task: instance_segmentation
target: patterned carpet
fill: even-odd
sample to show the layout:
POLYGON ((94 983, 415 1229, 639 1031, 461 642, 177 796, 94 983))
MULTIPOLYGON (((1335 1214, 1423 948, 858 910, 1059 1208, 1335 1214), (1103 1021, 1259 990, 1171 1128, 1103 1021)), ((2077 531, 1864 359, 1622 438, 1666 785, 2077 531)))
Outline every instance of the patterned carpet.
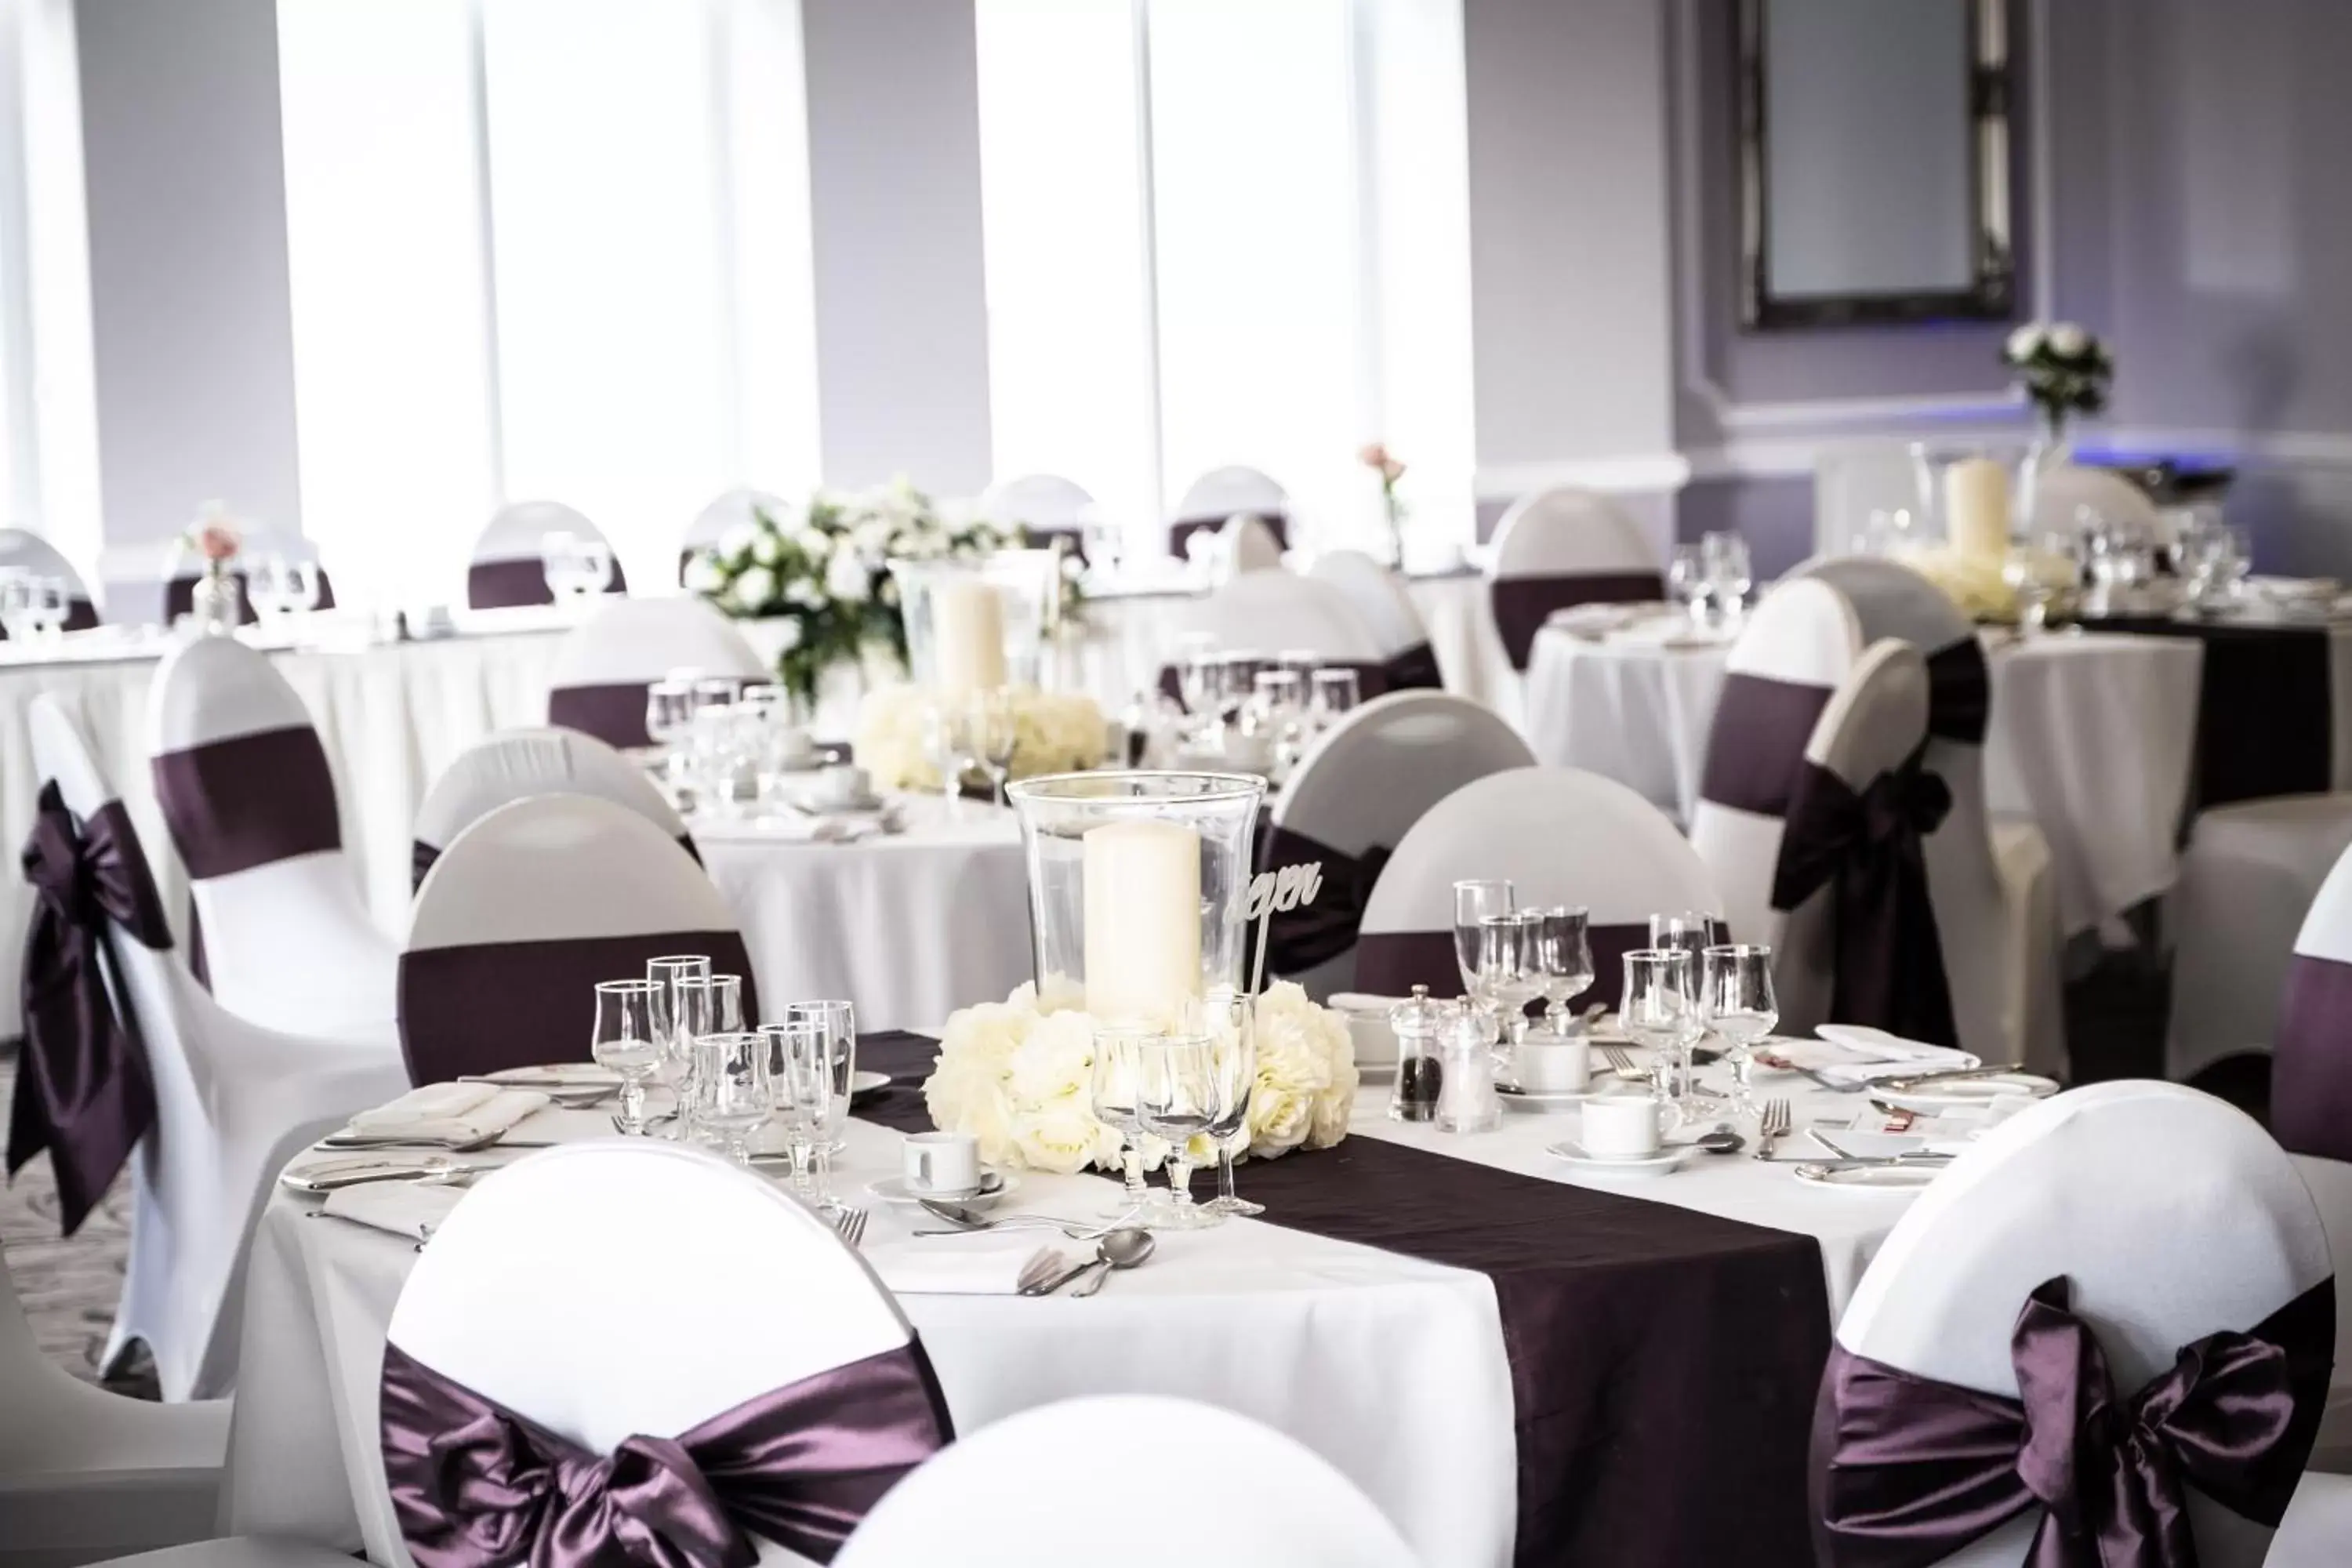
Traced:
MULTIPOLYGON (((128 1252, 131 1202, 129 1176, 120 1179, 74 1237, 58 1236, 58 1200, 47 1157, 32 1160, 0 1192, 0 1247, 37 1340, 44 1352, 79 1377, 99 1383, 98 1366, 113 1318, 128 1252)), ((105 1385, 119 1392, 149 1398, 157 1397, 152 1374, 142 1359, 105 1385)), ((0 1047, 0 1107, 12 1103, 16 1061, 14 1047, 0 1047)))

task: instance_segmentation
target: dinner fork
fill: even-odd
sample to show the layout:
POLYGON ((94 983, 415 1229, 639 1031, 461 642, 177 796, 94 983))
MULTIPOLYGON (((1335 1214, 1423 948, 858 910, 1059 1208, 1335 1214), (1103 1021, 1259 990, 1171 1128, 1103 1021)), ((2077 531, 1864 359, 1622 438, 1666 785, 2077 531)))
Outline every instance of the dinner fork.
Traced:
POLYGON ((840 1210, 834 1217, 834 1224, 838 1235, 853 1249, 859 1248, 866 1226, 869 1212, 864 1208, 851 1207, 840 1210))
POLYGON ((1771 1159, 1777 1140, 1791 1131, 1792 1120, 1790 1102, 1786 1098, 1774 1098, 1765 1101, 1759 1120, 1759 1143, 1754 1158, 1768 1161, 1771 1159))
POLYGON ((1602 1046, 1602 1054, 1612 1070, 1622 1078, 1639 1080, 1648 1077, 1635 1068, 1626 1048, 1614 1045, 1602 1046))

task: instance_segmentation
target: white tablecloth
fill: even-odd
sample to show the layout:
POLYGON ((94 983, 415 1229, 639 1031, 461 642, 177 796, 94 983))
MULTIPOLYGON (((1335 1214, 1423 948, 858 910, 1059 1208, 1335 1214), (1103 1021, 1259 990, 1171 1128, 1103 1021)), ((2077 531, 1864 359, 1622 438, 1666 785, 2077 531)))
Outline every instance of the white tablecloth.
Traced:
MULTIPOLYGON (((2193 639, 2088 633, 2000 641, 1989 653, 1991 700, 1986 751, 1988 809, 2032 818, 2051 844, 2063 930, 2071 938, 2170 888, 2178 874, 2177 842, 2193 766, 2201 650, 2193 639)), ((1581 767, 1618 779, 1686 823, 1698 795, 1707 737, 1726 673, 1726 646, 1669 647, 1640 630, 1599 642, 1549 626, 1537 637, 1528 681, 1528 738, 1541 761, 1581 767)))
MULTIPOLYGON (((1150 1265, 1119 1276, 1093 1300, 914 1296, 900 1299, 937 1370, 960 1433, 1045 1402, 1084 1394, 1145 1392, 1183 1395, 1235 1409, 1293 1434, 1336 1465, 1383 1507, 1433 1568, 1498 1568, 1510 1562, 1516 1510, 1512 1390, 1492 1285, 1486 1276, 1258 1222, 1238 1220, 1211 1232, 1165 1235, 1150 1265)), ((265 1212, 255 1244, 225 1500, 226 1530, 292 1535, 404 1563, 383 1490, 377 1433, 377 1389, 385 1325, 415 1253, 407 1241, 310 1214, 312 1204, 280 1191, 265 1212)), ((1541 1150, 1576 1128, 1573 1114, 1511 1115, 1499 1132, 1466 1139, 1385 1121, 1386 1089, 1367 1086, 1355 1109, 1355 1135, 1385 1138, 1531 1174, 1598 1186, 1819 1238, 1832 1315, 1840 1311, 1910 1194, 1810 1186, 1743 1155, 1698 1162, 1665 1178, 1597 1177, 1568 1171, 1541 1150)), ((1023 1210, 1090 1216, 1108 1194, 1099 1179, 1030 1174, 1013 1202, 1023 1210)), ((839 1182, 845 1194, 898 1167, 898 1134, 853 1121, 839 1182)), ((1775 1084, 1794 1099, 1797 1121, 1852 1114, 1854 1098, 1775 1084)), ((898 1210, 875 1205, 866 1242, 898 1238, 908 1227, 898 1210)), ((615 1353, 629 1354, 630 1331, 616 1331, 615 1353)))

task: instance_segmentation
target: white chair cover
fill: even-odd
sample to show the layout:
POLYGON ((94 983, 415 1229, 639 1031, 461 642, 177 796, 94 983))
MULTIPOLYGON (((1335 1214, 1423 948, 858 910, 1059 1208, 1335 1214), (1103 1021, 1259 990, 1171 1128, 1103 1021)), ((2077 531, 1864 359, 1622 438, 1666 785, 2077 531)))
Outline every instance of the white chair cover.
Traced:
POLYGON ((974 510, 979 520, 1004 525, 1017 524, 1031 530, 1076 534, 1085 527, 1096 504, 1093 496, 1075 482, 1057 475, 1040 473, 992 483, 979 498, 974 510))
POLYGON ((2075 527, 2084 508, 2105 523, 2134 526, 2153 539, 2159 522, 2155 504, 2144 489, 2109 470, 2064 463, 2046 467, 2037 474, 2033 490, 2032 522, 2038 529, 2065 531, 2075 527))
POLYGON ((1690 824, 1690 841, 1714 874, 1733 941, 1780 945, 1782 920, 1771 908, 1770 894, 1790 795, 1801 770, 1805 745, 1832 694, 1852 670, 1864 647, 1859 619, 1843 595, 1825 583, 1799 579, 1767 593, 1729 652, 1726 680, 1709 733, 1700 794, 1690 824))
MULTIPOLYGON (((542 564, 542 541, 549 532, 566 532, 583 539, 605 541, 604 533, 583 513, 560 502, 541 500, 510 503, 495 513, 475 541, 468 567, 467 601, 469 608, 485 609, 553 603, 553 595, 545 581, 542 564)), ((614 555, 607 592, 625 595, 628 586, 618 554, 614 555)))
POLYGON ((1247 514, 1265 520, 1279 543, 1288 543, 1288 497, 1281 486, 1258 469, 1239 466, 1216 468, 1196 479, 1179 500, 1169 535, 1171 552, 1181 559, 1188 555, 1187 543, 1192 531, 1220 529, 1233 517, 1247 514))
MULTIPOLYGON (((693 1147, 641 1140, 611 1140, 541 1151, 481 1181, 435 1233, 403 1288, 385 1332, 390 1350, 600 1457, 632 1436, 676 1437, 749 1400, 913 1344, 914 1333, 888 1293, 827 1221, 776 1186, 693 1147)), ((803 1561, 779 1545, 751 1535, 764 1563, 803 1561)))
POLYGON ((1592 987, 1570 1004, 1615 999, 1621 992, 1622 952, 1647 945, 1649 916, 1659 911, 1719 913, 1723 907, 1707 868, 1664 815, 1630 788, 1600 775, 1565 767, 1523 767, 1481 778, 1456 790, 1422 816, 1398 844, 1367 902, 1357 956, 1357 984, 1374 993, 1401 994, 1413 984, 1427 984, 1434 996, 1461 994, 1453 939, 1454 883, 1467 879, 1511 879, 1522 906, 1578 905, 1587 908, 1596 977, 1592 987))
POLYGON ((962 1438, 902 1481, 871 1514, 835 1561, 836 1568, 905 1568, 953 1563, 967 1568, 1029 1568, 1050 1541, 1118 1542, 1116 1556, 1124 1568, 1191 1568, 1205 1560, 1230 1568, 1412 1568, 1418 1560, 1376 1505, 1328 1463, 1293 1439, 1235 1413, 1189 1401, 1129 1394, 1074 1399, 1025 1410, 962 1438), (1170 1508, 1167 1471, 1135 1465, 1123 1442, 1106 1440, 1106 1434, 1147 1434, 1182 1467, 1202 1466, 1214 1502, 1199 1509, 1170 1508))
POLYGON ((1522 497, 1501 516, 1494 534, 1489 590, 1497 631, 1513 669, 1526 670, 1536 634, 1555 611, 1586 602, 1654 600, 1663 595, 1659 562, 1635 521, 1607 498, 1570 487, 1554 487, 1522 497))
MULTIPOLYGON (((686 566, 701 552, 719 547, 732 531, 754 524, 760 512, 780 520, 791 510, 787 503, 771 493, 751 489, 740 489, 724 493, 706 506, 688 526, 679 543, 679 580, 683 582, 686 566)), ((537 544, 533 542, 534 560, 537 544)))
MULTIPOLYGON (((2221 1101, 2176 1085, 2121 1080, 2074 1090, 2034 1106, 1991 1131, 1914 1201, 1873 1261, 1835 1331, 1843 1350, 1919 1377, 2016 1400, 2011 1339, 2028 1295, 2054 1277, 2071 1281, 2073 1312, 2095 1329, 2118 1394, 2126 1398, 2172 1366, 2180 1349, 2218 1330, 2247 1331, 2329 1278, 2334 1270, 2318 1216, 2290 1161, 2255 1122, 2221 1101)), ((2250 1568, 2262 1562, 2270 1533, 2191 1489, 2187 1501, 2203 1568, 2250 1568)), ((1956 1568, 2021 1564, 2042 1514, 2034 1509, 1943 1561, 1956 1568)))
POLYGON ((414 877, 419 885, 431 866, 463 830, 491 811, 514 800, 551 794, 589 795, 613 802, 646 819, 693 854, 693 845, 682 818, 642 768, 593 737, 568 729, 509 731, 484 738, 457 755, 436 783, 419 810, 415 834, 414 877))
POLYGON ((2030 821, 1994 822, 1986 809, 1983 744, 1991 690, 1984 656, 1973 627, 1946 595, 1915 570, 1893 560, 1854 556, 1807 562, 1790 575, 1829 583, 1847 598, 1866 642, 1893 637, 1915 646, 1927 662, 1930 700, 1925 768, 1943 778, 1953 795, 1952 811, 1924 845, 1960 1045, 1989 1061, 2022 1060, 2044 1071, 2064 1067, 2063 1009, 2058 992, 2059 933, 2048 844, 2030 821))
POLYGON ((419 889, 399 974, 400 1036, 411 1081, 420 1084, 516 1067, 588 1059, 594 1016, 593 985, 601 980, 643 976, 647 960, 669 954, 706 954, 716 972, 741 975, 746 1022, 760 1018, 753 978, 734 914, 704 872, 668 833, 624 805, 581 795, 541 795, 512 802, 481 817, 451 841, 419 889))
POLYGON ((693 669, 703 675, 765 682, 773 675, 743 636, 724 615, 699 598, 679 596, 656 599, 614 599, 563 636, 550 669, 549 723, 586 733, 624 750, 651 744, 644 724, 647 688, 677 670, 693 669))
POLYGON ((337 793, 322 743, 300 699, 266 656, 229 637, 205 637, 180 645, 160 665, 151 691, 148 720, 151 766, 158 805, 190 880, 194 908, 190 958, 224 1007, 259 1024, 293 1032, 367 1033, 391 1051, 395 945, 373 925, 362 899, 356 869, 345 852, 337 793))
MULTIPOLYGON (((245 1246, 273 1178, 295 1153, 356 1111, 389 1100, 406 1087, 396 1058, 376 1040, 296 1037, 251 1024, 216 1005, 171 958, 117 931, 109 944, 147 1054, 156 1104, 155 1132, 141 1142, 132 1167, 134 1216, 123 1293, 105 1357, 111 1369, 134 1340, 150 1347, 165 1400, 221 1396, 233 1386, 238 1342, 245 1246)), ((58 783, 68 808, 85 820, 116 796, 99 769, 79 720, 56 698, 44 694, 32 703, 27 722, 37 772, 58 783)))
POLYGON ((226 1400, 164 1405, 120 1396, 77 1379, 44 1354, 25 1315, 4 1255, 0 1255, 0 1406, 8 1415, 0 1425, 0 1568, 36 1568, 42 1563, 89 1560, 204 1538, 215 1529, 229 1410, 226 1400))
MULTIPOLYGON (((1485 706, 1443 692, 1399 691, 1375 699, 1345 716, 1303 758, 1273 805, 1268 847, 1260 868, 1316 859, 1323 864, 1324 886, 1315 906, 1323 921, 1361 910, 1386 857, 1427 812, 1464 785, 1493 773, 1533 766, 1537 761, 1519 733, 1485 706)), ((1268 972, 1300 981, 1318 1000, 1354 985, 1353 947, 1301 970, 1283 964, 1282 917, 1276 916, 1268 972)))
POLYGON ((1225 583, 1188 608, 1181 620, 1186 630, 1211 635, 1220 651, 1260 653, 1269 658, 1283 651, 1309 652, 1330 662, 1374 664, 1383 660, 1380 641, 1348 595, 1331 584, 1283 571, 1250 572, 1225 583))
POLYGON ((1283 542, 1271 523, 1255 514, 1236 514, 1218 528, 1210 545, 1214 580, 1226 581, 1245 574, 1282 570, 1283 542))
MULTIPOLYGON (((0 577, 17 570, 36 576, 63 579, 67 585, 68 614, 63 630, 83 630, 100 624, 97 605, 82 576, 63 553, 39 535, 20 528, 0 528, 0 577)), ((0 628, 0 640, 5 640, 5 628, 0 628)))
POLYGON ((1325 552, 1316 558, 1307 574, 1312 580, 1328 582, 1345 594, 1377 637, 1385 658, 1430 642, 1429 629, 1399 575, 1360 551, 1342 549, 1325 552))

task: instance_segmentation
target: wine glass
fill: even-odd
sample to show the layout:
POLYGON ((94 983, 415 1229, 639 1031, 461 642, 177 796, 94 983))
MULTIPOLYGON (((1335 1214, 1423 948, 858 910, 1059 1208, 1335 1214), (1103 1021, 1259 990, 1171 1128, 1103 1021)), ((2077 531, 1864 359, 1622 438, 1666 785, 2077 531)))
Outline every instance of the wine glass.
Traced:
POLYGON ((1717 922, 1711 917, 1699 911, 1684 911, 1675 913, 1654 913, 1649 920, 1650 949, 1686 952, 1691 955, 1695 973, 1700 953, 1718 941, 1717 922))
POLYGON ((1198 1005, 1200 1031, 1212 1041, 1213 1068, 1219 1079, 1218 1118, 1208 1129, 1218 1153, 1218 1195, 1202 1206, 1209 1213, 1251 1216, 1265 1212, 1263 1205, 1239 1198, 1234 1189, 1234 1166, 1235 1152, 1248 1147, 1247 1125, 1256 1079, 1252 998, 1237 991, 1221 990, 1198 1005))
POLYGON ((1157 1031, 1144 1028, 1098 1027, 1094 1031, 1090 1089, 1093 1108, 1097 1120, 1120 1134, 1125 1197, 1118 1206, 1104 1211, 1104 1218, 1129 1220, 1144 1214, 1150 1207, 1150 1193, 1143 1178, 1140 1140, 1145 1131, 1139 1108, 1139 1093, 1143 1069, 1142 1052, 1160 1037, 1157 1031))
POLYGON ((1017 716, 1013 690, 1005 686, 974 694, 968 716, 968 740, 973 759, 990 782, 992 801, 999 805, 1006 805, 1005 788, 1018 740, 1017 716))
POLYGON ((1194 1206, 1189 1185, 1194 1163, 1191 1152, 1192 1140, 1210 1131, 1228 1112, 1218 1098, 1226 1082, 1215 1069, 1214 1041, 1209 1035, 1162 1035, 1142 1041, 1137 1048, 1138 1074, 1135 1109, 1141 1131, 1170 1144, 1170 1206, 1154 1223, 1167 1229, 1203 1228, 1222 1222, 1223 1215, 1194 1206))
POLYGON ((706 980, 710 973, 710 960, 704 955, 667 955, 648 960, 645 978, 661 986, 667 1000, 667 1017, 670 1026, 663 1041, 665 1061, 669 1068, 673 1089, 677 1092, 680 1117, 685 1113, 685 1088, 688 1073, 687 1046, 691 1037, 685 1028, 681 984, 688 980, 706 980))
POLYGON ((1552 906, 1533 911, 1537 923, 1535 967, 1542 980, 1547 1016, 1555 1037, 1567 1038, 1571 1035, 1570 1000, 1587 989, 1596 978, 1589 938, 1589 910, 1581 906, 1552 906))
POLYGON ((28 638, 32 629, 33 582, 29 574, 16 570, 0 568, 0 632, 11 640, 23 641, 28 638))
POLYGON ((1206 715, 1211 699, 1215 695, 1213 687, 1218 658, 1216 635, 1203 630, 1182 633, 1177 640, 1178 657, 1175 662, 1178 676, 1179 696, 1188 714, 1198 720, 1206 715))
POLYGON ((1496 1011, 1508 1045, 1515 1049, 1523 1037, 1527 1026, 1526 1005, 1543 994, 1546 982, 1539 965, 1540 916, 1534 910, 1517 911, 1482 918, 1478 927, 1478 984, 1481 993, 1496 1011))
POLYGON ((674 754, 689 732, 692 715, 692 683, 666 679, 648 685, 646 727, 648 737, 657 747, 674 754))
POLYGON ((930 704, 925 713, 926 752, 937 769, 941 784, 944 814, 950 819, 961 818, 961 788, 965 772, 978 765, 971 742, 971 725, 965 711, 955 702, 943 700, 930 704))
POLYGON ((765 1040, 757 1033, 736 1030, 703 1034, 693 1040, 691 1087, 697 1125, 715 1133, 726 1156, 740 1168, 749 1169, 749 1140, 772 1115, 765 1040))
POLYGON ((32 630, 36 636, 53 639, 61 636, 64 626, 70 614, 70 594, 68 583, 63 578, 53 576, 36 576, 32 581, 29 609, 32 630))
POLYGON ((590 537, 579 541, 577 554, 579 582, 576 591, 584 597, 603 594, 609 585, 613 570, 613 556, 610 545, 603 539, 590 537))
POLYGON ((1754 1046, 1769 1036, 1780 1017, 1772 975, 1772 949, 1761 944, 1723 944, 1708 947, 1703 954, 1700 1013, 1706 1026, 1730 1043, 1726 1055, 1734 1073, 1733 1104, 1745 1111, 1755 1109, 1750 1080, 1754 1046))
POLYGON ((817 1018, 806 1018, 764 1026, 759 1033, 765 1046, 772 1108, 787 1130, 794 1190, 826 1213, 837 1206, 831 1192, 830 1171, 835 1092, 834 1043, 827 1026, 817 1018))
POLYGON ((788 1024, 814 1024, 825 1029, 833 1065, 833 1099, 824 1131, 829 1152, 841 1150, 854 1088, 856 1032, 854 1004, 846 999, 793 1002, 782 1010, 782 1021, 788 1024))
POLYGON ((289 579, 289 563, 284 556, 276 552, 261 552, 246 563, 246 588, 247 597, 259 616, 269 620, 291 612, 293 607, 291 584, 289 579))
POLYGON ((288 562, 288 584, 291 611, 307 614, 319 608, 323 595, 323 580, 319 563, 313 560, 295 559, 288 562))
POLYGON ((1689 951, 1652 949, 1629 952, 1623 958, 1623 988, 1620 1007, 1620 1026, 1628 1037, 1654 1051, 1654 1082, 1657 1097, 1673 1104, 1678 1123, 1692 1119, 1689 1052, 1703 1028, 1696 1000, 1697 980, 1695 956, 1689 951))
POLYGON ((1360 679, 1357 669, 1346 668, 1327 668, 1315 670, 1310 677, 1309 713, 1318 729, 1328 729, 1361 704, 1360 679))
POLYGON ((645 1134, 645 1084, 660 1068, 670 1029, 667 989, 663 984, 649 979, 599 982, 595 986, 596 1011, 592 1039, 593 1059, 615 1072, 621 1079, 619 1131, 627 1135, 645 1134))
POLYGON ((1708 589, 1707 565, 1703 547, 1696 543, 1677 543, 1674 548, 1667 565, 1665 584, 1669 598, 1683 605, 1693 622, 1704 624, 1708 613, 1707 600, 1708 589))
POLYGON ((1734 623, 1741 614, 1745 596, 1752 586, 1753 574, 1750 553, 1746 540, 1735 532, 1720 531, 1704 534, 1701 547, 1708 589, 1715 602, 1734 623))
POLYGON ((562 604, 581 589, 582 575, 580 538, 568 531, 553 531, 542 534, 540 552, 543 578, 555 603, 562 604))
POLYGON ((1486 919, 1508 913, 1516 909, 1516 889, 1508 879, 1458 880, 1454 884, 1455 950, 1465 991, 1474 998, 1485 1002, 1478 984, 1480 963, 1480 924, 1486 919))

